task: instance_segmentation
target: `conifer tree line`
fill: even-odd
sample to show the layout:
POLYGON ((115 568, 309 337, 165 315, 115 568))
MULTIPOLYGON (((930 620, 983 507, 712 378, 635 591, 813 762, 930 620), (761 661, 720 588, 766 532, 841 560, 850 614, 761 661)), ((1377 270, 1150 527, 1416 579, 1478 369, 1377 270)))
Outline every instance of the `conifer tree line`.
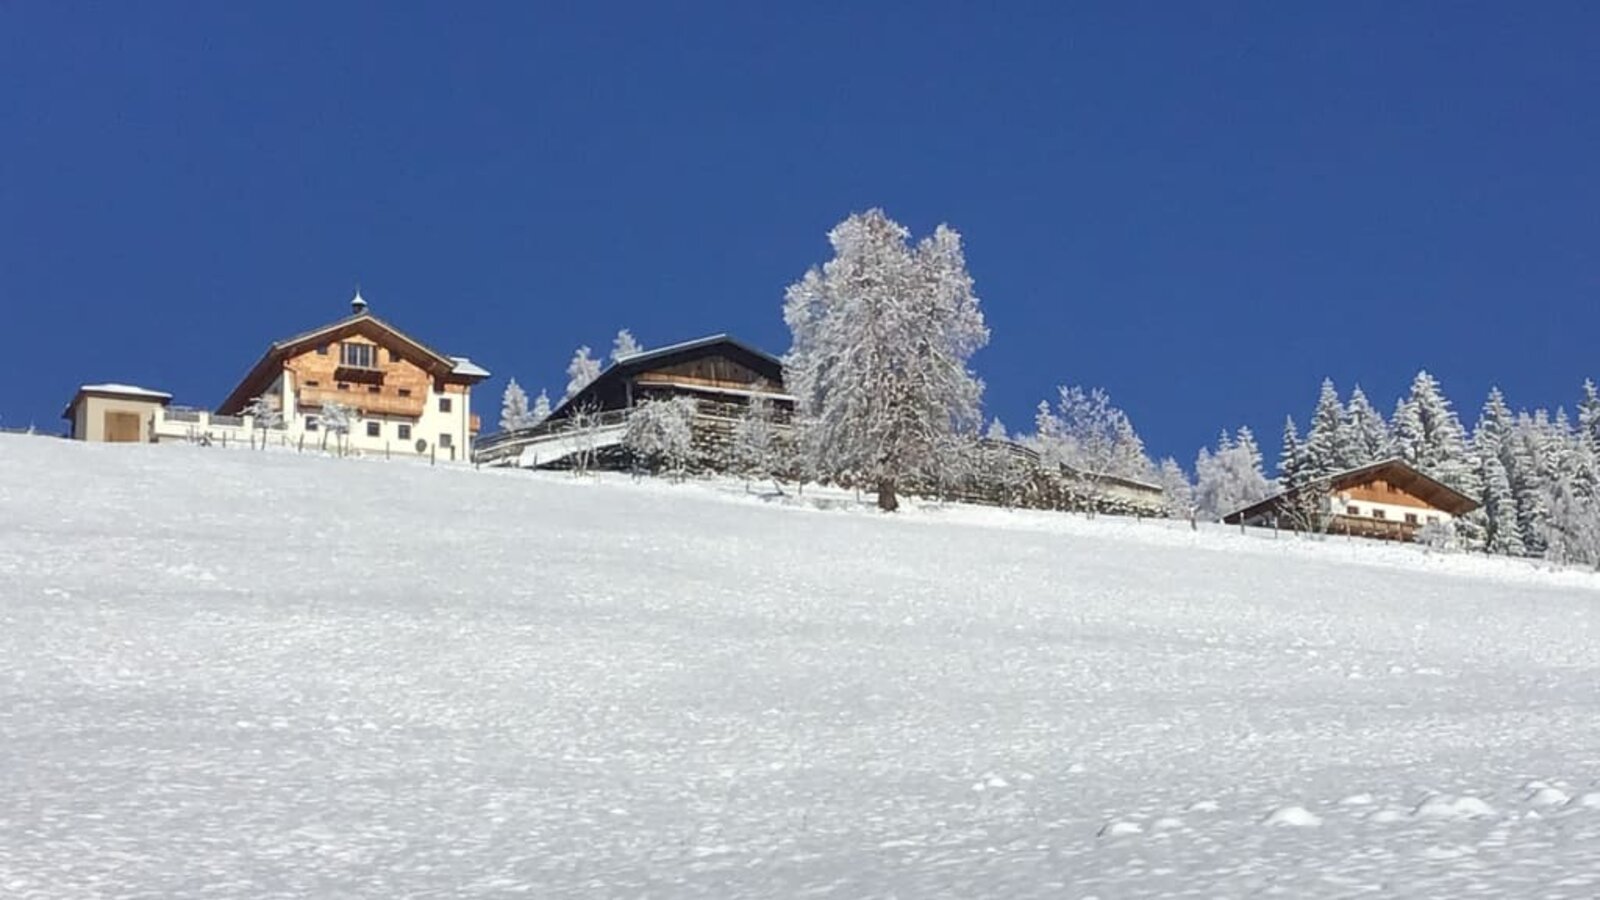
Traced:
MULTIPOLYGON (((1458 538, 1491 554, 1542 557, 1561 562, 1600 564, 1600 392, 1591 380, 1583 384, 1575 422, 1564 409, 1513 412, 1499 388, 1490 390, 1470 433, 1433 375, 1421 370, 1386 420, 1357 384, 1343 401, 1333 381, 1325 379, 1303 435, 1292 416, 1286 420, 1277 465, 1277 490, 1292 490, 1350 469, 1397 457, 1442 483, 1482 503, 1479 510, 1457 522, 1458 538)), ((1224 504, 1207 504, 1205 487, 1199 490, 1201 509, 1210 516, 1232 511, 1224 504)), ((1202 487, 1208 479, 1197 463, 1197 475, 1202 487)))

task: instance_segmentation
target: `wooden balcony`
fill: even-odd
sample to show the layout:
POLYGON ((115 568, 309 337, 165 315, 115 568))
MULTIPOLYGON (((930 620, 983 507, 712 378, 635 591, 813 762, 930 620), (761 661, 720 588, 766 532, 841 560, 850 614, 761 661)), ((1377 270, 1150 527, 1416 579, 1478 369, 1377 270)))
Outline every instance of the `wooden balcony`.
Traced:
POLYGON ((345 391, 323 388, 302 388, 299 392, 298 403, 301 408, 321 408, 325 403, 335 402, 354 408, 365 414, 400 416, 414 418, 421 417, 425 407, 425 398, 417 396, 405 397, 379 393, 370 393, 363 388, 345 391))
POLYGON ((385 373, 382 368, 339 364, 334 371, 334 376, 337 381, 364 384, 383 384, 385 373))

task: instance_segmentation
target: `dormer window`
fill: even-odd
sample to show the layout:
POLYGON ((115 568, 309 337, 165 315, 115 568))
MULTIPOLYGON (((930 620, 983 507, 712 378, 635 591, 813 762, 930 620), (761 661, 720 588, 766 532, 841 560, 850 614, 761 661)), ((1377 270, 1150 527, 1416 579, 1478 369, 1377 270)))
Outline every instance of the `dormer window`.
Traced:
POLYGON ((377 361, 376 347, 369 344, 345 343, 341 345, 341 365, 358 368, 375 368, 377 361))

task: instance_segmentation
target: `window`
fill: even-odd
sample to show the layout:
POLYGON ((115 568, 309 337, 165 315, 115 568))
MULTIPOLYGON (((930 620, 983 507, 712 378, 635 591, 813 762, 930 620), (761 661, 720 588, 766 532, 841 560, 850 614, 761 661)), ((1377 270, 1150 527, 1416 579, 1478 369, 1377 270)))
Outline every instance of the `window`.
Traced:
POLYGON ((317 355, 325 356, 328 355, 329 350, 328 345, 319 345, 316 351, 317 355))
POLYGON ((1407 524, 1414 525, 1418 524, 1419 520, 1417 514, 1407 513, 1404 515, 1404 519, 1407 524))
POLYGON ((412 393, 411 389, 407 388, 399 388, 397 392, 399 397, 410 397, 412 393))
POLYGON ((1360 514, 1360 510, 1358 506, 1351 505, 1346 507, 1346 514, 1352 516, 1357 516, 1360 514))
POLYGON ((439 446, 445 448, 449 448, 453 446, 452 439, 452 435, 448 433, 441 433, 439 439, 439 446))
POLYGON ((441 397, 439 400, 439 411, 441 412, 448 413, 452 411, 452 399, 449 397, 441 397))
POLYGON ((411 426, 408 424, 399 424, 397 427, 398 438, 402 440, 409 440, 411 437, 411 426))
POLYGON ((368 437, 377 437, 381 436, 381 423, 376 421, 370 421, 366 423, 366 433, 368 437))
POLYGON ((376 385, 369 385, 367 388, 367 392, 370 394, 378 394, 380 391, 380 387, 376 385))
POLYGON ((1376 519, 1382 520, 1386 519, 1386 512, 1381 509, 1375 509, 1373 512, 1373 517, 1376 519))
POLYGON ((1426 524, 1437 524, 1439 521, 1438 517, 1430 515, 1426 517, 1426 524))
POLYGON ((341 363, 345 366, 361 368, 376 368, 376 347, 369 344, 345 343, 341 345, 341 363))
POLYGON ((305 423, 305 430, 308 431, 318 431, 318 420, 316 416, 307 416, 305 423))
POLYGON ((349 383, 339 382, 337 385, 337 389, 341 391, 348 391, 350 387, 349 383))
POLYGON ((394 363, 401 362, 401 356, 395 349, 388 349, 388 356, 389 362, 394 363))
POLYGON ((318 380, 307 380, 304 382, 304 386, 309 387, 319 387, 320 383, 318 380))

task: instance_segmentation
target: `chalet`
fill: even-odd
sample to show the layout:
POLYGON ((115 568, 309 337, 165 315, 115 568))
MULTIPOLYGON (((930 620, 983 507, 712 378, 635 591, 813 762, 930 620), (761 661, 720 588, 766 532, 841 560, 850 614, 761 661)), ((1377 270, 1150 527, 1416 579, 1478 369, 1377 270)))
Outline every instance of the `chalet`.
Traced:
POLYGON ((1307 530, 1393 540, 1416 540, 1424 526, 1449 523, 1477 509, 1479 502, 1429 477, 1396 457, 1335 474, 1291 491, 1280 493, 1224 516, 1225 523, 1307 530))
POLYGON ((777 418, 786 419, 792 410, 794 399, 784 391, 782 360, 726 334, 717 334, 642 352, 614 361, 584 388, 561 402, 545 421, 531 428, 490 436, 480 443, 475 457, 480 463, 538 468, 567 465, 579 453, 594 453, 603 462, 623 463, 615 449, 620 445, 627 412, 646 399, 686 396, 696 400, 695 434, 703 459, 709 458, 717 441, 724 440, 752 397, 761 396, 772 401, 777 418))
POLYGON ((172 406, 168 394, 125 385, 84 385, 63 414, 73 423, 73 436, 84 441, 158 441, 243 442, 259 439, 291 446, 336 446, 351 453, 414 454, 444 459, 469 459, 480 418, 471 412, 471 388, 491 374, 465 358, 442 355, 374 315, 358 291, 347 317, 270 345, 214 412, 172 406), (323 410, 334 403, 351 411, 345 434, 329 437, 323 410), (271 410, 260 422, 252 413, 271 410))

